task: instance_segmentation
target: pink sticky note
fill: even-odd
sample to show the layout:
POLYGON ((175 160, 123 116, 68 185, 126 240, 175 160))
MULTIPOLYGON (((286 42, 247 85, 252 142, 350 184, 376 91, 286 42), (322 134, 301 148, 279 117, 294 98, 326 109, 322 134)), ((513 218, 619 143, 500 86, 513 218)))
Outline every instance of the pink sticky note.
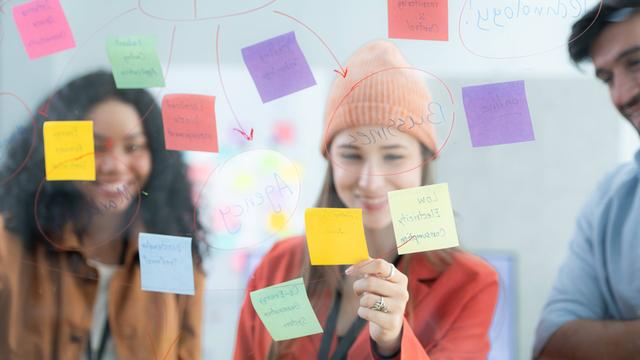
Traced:
POLYGON ((33 1, 13 7, 13 16, 26 51, 30 59, 34 59, 64 50, 76 47, 74 38, 62 8, 58 0, 33 0, 33 1))
POLYGON ((215 114, 215 97, 203 95, 185 94, 171 94, 163 96, 162 105, 162 110, 165 140, 165 147, 169 150, 177 150, 218 152, 218 145, 215 114))
POLYGON ((425 40, 433 40, 448 41, 448 0, 388 0, 388 28, 389 38, 425 40))

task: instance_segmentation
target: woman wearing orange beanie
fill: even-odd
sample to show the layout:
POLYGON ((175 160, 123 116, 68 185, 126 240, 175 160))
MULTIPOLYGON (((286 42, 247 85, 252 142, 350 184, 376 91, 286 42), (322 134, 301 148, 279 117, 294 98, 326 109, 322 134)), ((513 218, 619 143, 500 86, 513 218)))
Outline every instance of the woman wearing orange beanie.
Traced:
POLYGON ((443 250, 399 256, 397 252, 387 197, 389 191, 432 184, 432 161, 437 153, 434 129, 425 119, 430 96, 419 71, 412 70, 394 45, 385 41, 375 41, 359 49, 348 62, 349 73, 346 79, 338 78, 331 89, 325 113, 325 127, 321 150, 330 163, 317 206, 333 208, 362 208, 367 245, 372 259, 345 269, 338 266, 310 266, 304 236, 277 242, 256 270, 249 283, 240 316, 234 359, 281 359, 285 358, 352 359, 485 359, 490 349, 488 334, 497 300, 498 288, 497 276, 493 269, 478 258, 459 250, 443 250), (249 295, 252 291, 300 277, 304 278, 311 304, 322 325, 323 333, 280 342, 274 342, 252 307, 249 295))

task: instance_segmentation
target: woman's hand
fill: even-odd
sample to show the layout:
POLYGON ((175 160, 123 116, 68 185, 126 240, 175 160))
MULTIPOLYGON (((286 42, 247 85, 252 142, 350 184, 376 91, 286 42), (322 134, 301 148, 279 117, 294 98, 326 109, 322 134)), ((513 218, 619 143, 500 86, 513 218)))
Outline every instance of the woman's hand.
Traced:
POLYGON ((357 313, 362 318, 369 321, 370 336, 376 343, 380 354, 386 356, 397 352, 400 347, 404 314, 409 295, 407 288, 408 280, 406 275, 395 269, 394 265, 382 259, 370 259, 354 265, 348 268, 345 273, 350 276, 362 277, 354 282, 353 289, 360 298, 360 306, 357 313), (387 312, 372 309, 376 303, 380 304, 381 298, 384 303, 382 310, 386 307, 387 312))

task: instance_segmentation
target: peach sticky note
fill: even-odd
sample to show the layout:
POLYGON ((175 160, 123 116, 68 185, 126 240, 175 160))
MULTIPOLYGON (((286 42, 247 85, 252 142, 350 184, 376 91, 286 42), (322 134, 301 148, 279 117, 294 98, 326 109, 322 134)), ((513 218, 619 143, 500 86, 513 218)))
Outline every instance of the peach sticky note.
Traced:
POLYGON ((48 181, 59 180, 80 180, 95 181, 96 177, 95 172, 95 165, 93 121, 46 121, 43 128, 46 178, 48 181))
POLYGON ((455 247, 459 244, 448 187, 446 183, 437 184, 388 192, 388 196, 395 236, 399 254, 404 254, 455 247))
POLYGON ((164 128, 165 144, 166 149, 171 150, 184 150, 214 152, 218 152, 218 144, 215 113, 215 97, 203 95, 183 94, 171 94, 163 97, 162 104, 162 112, 164 128))
POLYGON ((388 30, 389 38, 406 39, 448 41, 448 0, 388 0, 388 30))
POLYGON ((306 237, 312 265, 341 265, 354 264, 369 258, 362 220, 362 209, 356 208, 308 208, 305 213, 306 237))
POLYGON ((30 59, 35 59, 77 46, 62 8, 58 0, 34 0, 20 5, 13 6, 13 16, 21 38, 27 53, 30 59))

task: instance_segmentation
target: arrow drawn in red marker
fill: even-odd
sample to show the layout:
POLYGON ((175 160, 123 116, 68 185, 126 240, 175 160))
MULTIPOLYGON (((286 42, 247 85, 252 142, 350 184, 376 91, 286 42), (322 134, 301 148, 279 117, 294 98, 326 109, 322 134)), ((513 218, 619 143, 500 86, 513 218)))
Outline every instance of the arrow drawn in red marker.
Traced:
POLYGON ((293 20, 301 25, 307 29, 315 36, 319 39, 324 46, 329 52, 332 57, 337 64, 341 70, 334 69, 333 71, 340 75, 342 78, 346 78, 348 72, 348 68, 342 66, 333 52, 328 45, 315 31, 305 24, 292 16, 276 10, 272 12, 287 17, 293 20))
POLYGON ((248 141, 252 141, 253 137, 254 130, 255 129, 251 128, 250 133, 248 136, 245 131, 241 129, 234 128, 233 130, 238 132, 245 137, 248 141))
POLYGON ((217 67, 219 78, 220 84, 226 101, 235 120, 239 127, 232 130, 238 131, 242 135, 249 141, 253 141, 253 128, 251 128, 249 137, 247 134, 239 120, 236 114, 230 101, 227 93, 224 84, 221 72, 220 59, 219 42, 220 32, 220 25, 218 25, 216 33, 216 57, 217 67))

